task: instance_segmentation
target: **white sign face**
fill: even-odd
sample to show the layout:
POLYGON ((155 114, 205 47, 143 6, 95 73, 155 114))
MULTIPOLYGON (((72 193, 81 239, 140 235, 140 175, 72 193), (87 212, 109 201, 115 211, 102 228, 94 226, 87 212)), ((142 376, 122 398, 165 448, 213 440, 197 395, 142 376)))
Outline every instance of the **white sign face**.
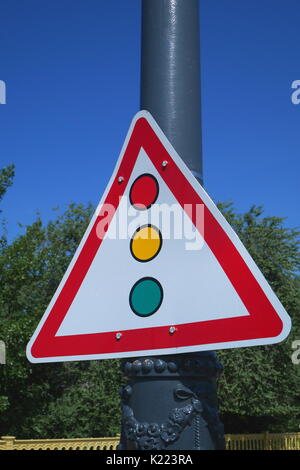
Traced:
POLYGON ((289 317, 243 245, 207 194, 182 161, 148 112, 142 111, 135 116, 130 128, 112 178, 70 265, 27 348, 28 359, 33 362, 71 361, 176 353, 267 344, 283 341, 291 329, 289 317))

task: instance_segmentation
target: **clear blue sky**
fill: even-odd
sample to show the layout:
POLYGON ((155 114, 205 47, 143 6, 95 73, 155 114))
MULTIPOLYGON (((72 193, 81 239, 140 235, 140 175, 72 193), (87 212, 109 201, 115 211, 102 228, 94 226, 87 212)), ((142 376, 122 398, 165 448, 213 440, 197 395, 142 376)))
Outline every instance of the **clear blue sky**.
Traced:
MULTIPOLYGON (((7 104, 0 106, 0 167, 13 163, 17 166, 15 181, 1 204, 2 216, 6 217, 9 239, 23 232, 16 222, 31 224, 35 219, 38 210, 45 222, 57 215, 51 208, 59 206, 62 211, 69 202, 97 204, 112 172, 132 118, 139 108, 140 50, 140 0, 1 0, 0 61, 0 79, 7 83, 7 104)), ((292 82, 300 78, 300 0, 201 0, 201 52, 204 178, 206 190, 215 201, 232 201, 239 212, 247 211, 253 204, 265 206, 265 215, 287 216, 286 226, 299 226, 300 106, 291 103, 292 82)))

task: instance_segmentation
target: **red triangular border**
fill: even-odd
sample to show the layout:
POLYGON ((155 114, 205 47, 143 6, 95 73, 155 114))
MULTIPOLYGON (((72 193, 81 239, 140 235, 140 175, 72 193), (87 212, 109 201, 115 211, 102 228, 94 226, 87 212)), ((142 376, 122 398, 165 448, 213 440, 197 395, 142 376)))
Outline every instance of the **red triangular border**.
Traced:
POLYGON ((103 217, 107 218, 107 213, 100 212, 93 225, 70 273, 51 310, 34 341, 30 352, 33 359, 75 356, 115 355, 144 351, 149 351, 233 342, 276 337, 280 335, 283 329, 283 323, 273 306, 232 241, 175 162, 145 117, 139 117, 135 124, 116 175, 107 194, 105 202, 117 207, 125 190, 140 151, 142 147, 182 208, 187 204, 204 204, 205 240, 216 257, 249 313, 248 317, 246 316, 177 325, 176 335, 168 334, 169 326, 122 331, 122 341, 116 341, 116 332, 61 336, 55 336, 71 304, 74 299, 99 248, 102 240, 96 235, 96 227, 103 217), (161 165, 164 160, 168 161, 167 170, 161 165), (125 179, 123 184, 118 183, 119 175, 125 179))

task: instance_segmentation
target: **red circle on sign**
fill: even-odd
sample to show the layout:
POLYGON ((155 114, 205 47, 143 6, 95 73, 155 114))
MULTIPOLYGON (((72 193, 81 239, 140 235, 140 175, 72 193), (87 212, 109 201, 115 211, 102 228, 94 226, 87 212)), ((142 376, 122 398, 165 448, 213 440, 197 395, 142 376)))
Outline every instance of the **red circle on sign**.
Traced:
POLYGON ((140 210, 147 209, 157 200, 159 190, 159 186, 157 181, 155 177, 150 174, 146 173, 139 176, 133 183, 131 187, 129 196, 130 202, 135 208, 140 210))

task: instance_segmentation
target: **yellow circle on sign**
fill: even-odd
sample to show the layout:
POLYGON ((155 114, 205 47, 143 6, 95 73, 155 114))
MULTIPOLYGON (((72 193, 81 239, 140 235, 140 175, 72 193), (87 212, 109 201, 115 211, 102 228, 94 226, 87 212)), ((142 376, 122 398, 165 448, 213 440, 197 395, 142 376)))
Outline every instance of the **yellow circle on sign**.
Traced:
POLYGON ((160 231, 155 227, 151 225, 146 225, 148 226, 143 226, 137 229, 132 238, 130 246, 131 252, 135 259, 144 262, 152 260, 159 252, 161 248, 162 243, 162 239, 160 231))

